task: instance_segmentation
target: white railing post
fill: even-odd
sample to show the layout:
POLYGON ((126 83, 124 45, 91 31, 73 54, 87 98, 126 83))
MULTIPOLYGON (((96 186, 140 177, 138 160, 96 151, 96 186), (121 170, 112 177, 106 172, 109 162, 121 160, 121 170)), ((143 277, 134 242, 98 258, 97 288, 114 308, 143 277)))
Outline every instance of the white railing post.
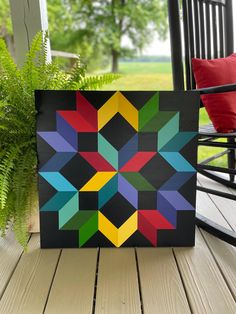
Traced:
MULTIPOLYGON (((48 28, 47 8, 46 4, 46 0, 10 0, 11 15, 12 21, 14 40, 16 61, 19 66, 22 66, 24 62, 26 53, 28 52, 31 42, 36 33, 41 30, 47 30, 48 28)), ((51 60, 50 43, 48 43, 48 54, 47 58, 49 63, 51 60)))

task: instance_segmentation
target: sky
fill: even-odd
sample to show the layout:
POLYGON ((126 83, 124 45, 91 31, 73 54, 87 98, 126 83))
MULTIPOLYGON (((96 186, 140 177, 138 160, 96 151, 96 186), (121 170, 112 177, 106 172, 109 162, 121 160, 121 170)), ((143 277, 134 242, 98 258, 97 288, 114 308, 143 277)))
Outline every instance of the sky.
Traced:
MULTIPOLYGON (((170 48, 170 41, 168 36, 168 39, 164 42, 157 39, 153 40, 153 43, 148 47, 145 49, 144 49, 142 54, 145 55, 161 55, 161 56, 165 55, 169 56, 171 55, 170 48)), ((234 1, 233 2, 233 6, 234 24, 234 47, 235 47, 234 51, 236 52, 236 0, 234 1)))

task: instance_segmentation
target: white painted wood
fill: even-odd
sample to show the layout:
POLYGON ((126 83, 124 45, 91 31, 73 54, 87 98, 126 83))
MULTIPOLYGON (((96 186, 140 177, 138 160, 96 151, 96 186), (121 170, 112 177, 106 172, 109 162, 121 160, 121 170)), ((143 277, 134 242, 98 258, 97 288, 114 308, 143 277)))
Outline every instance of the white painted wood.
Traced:
MULTIPOLYGON (((222 197, 216 195, 210 194, 209 193, 209 197, 220 211, 222 215, 234 231, 236 231, 236 201, 222 197)), ((212 189, 227 193, 230 193, 230 190, 225 186, 205 177, 201 175, 198 175, 198 180, 202 186, 212 189)))
POLYGON ((197 191, 197 196, 196 209, 198 213, 202 215, 216 223, 230 230, 232 230, 231 227, 222 214, 219 209, 216 205, 211 199, 207 193, 199 191, 197 191))
POLYGON ((175 248, 174 251, 176 258, 186 289, 189 302, 193 313, 210 314, 208 313, 217 314, 221 314, 223 313, 232 314, 236 313, 236 304, 230 291, 216 263, 203 238, 198 229, 197 228, 196 237, 196 244, 194 248, 175 248))
POLYGON ((217 238, 203 230, 201 230, 202 235, 203 233, 204 238, 210 249, 216 261, 219 266, 224 277, 231 291, 235 298, 236 298, 236 248, 225 242, 217 238))
POLYGON ((140 280, 142 295, 144 313, 147 314, 159 313, 166 314, 173 314, 171 313, 180 314, 191 313, 180 276, 173 253, 171 248, 137 248, 137 253, 140 276, 140 280))
POLYGON ((141 314, 141 308, 138 284, 138 280, 135 257, 135 252, 133 248, 121 248, 117 249, 111 248, 101 248, 100 255, 98 274, 95 314, 141 314))
MULTIPOLYGON (((74 249, 64 249, 53 281, 53 276, 56 268, 60 250, 39 250, 39 235, 33 235, 29 243, 28 253, 23 254, 14 270, 20 253, 12 238, 0 245, 0 271, 1 281, 7 274, 7 287, 0 302, 0 313, 15 314, 27 314, 42 313, 49 296, 45 313, 91 313, 91 298, 95 274, 96 249, 85 249, 86 251, 74 249)), ((236 312, 235 303, 231 295, 235 293, 236 274, 235 269, 235 249, 203 231, 207 246, 198 230, 195 248, 178 248, 174 249, 179 268, 185 287, 187 297, 190 303, 192 313, 234 314, 236 312)), ((101 249, 98 277, 95 313, 115 314, 140 313, 140 303, 138 287, 138 279, 134 251, 134 249, 101 249)), ((186 299, 174 259, 170 249, 139 248, 138 253, 138 260, 144 313, 188 313, 186 299)))
POLYGON ((55 50, 51 50, 51 55, 55 57, 61 57, 65 58, 76 59, 78 58, 78 54, 67 52, 59 51, 55 50))
MULTIPOLYGON (((46 0, 10 0, 11 16, 13 29, 15 48, 17 65, 22 66, 24 62, 26 53, 28 52, 31 42, 33 38, 38 31, 44 30, 44 31, 48 29, 47 9, 46 4, 46 0)), ((47 58, 49 63, 51 61, 50 46, 48 42, 48 53, 47 58)))
POLYGON ((43 313, 44 308, 58 261, 60 250, 58 249, 40 249, 39 244, 39 235, 34 234, 30 239, 28 247, 28 252, 23 254, 0 301, 0 314, 39 314, 43 313))
POLYGON ((5 238, 0 238, 0 299, 8 283, 17 264, 23 251, 23 249, 20 245, 16 240, 14 234, 10 229, 6 234, 5 238))
POLYGON ((75 314, 77 313, 84 314, 92 313, 94 290, 96 271, 97 256, 98 250, 95 248, 86 248, 84 249, 63 249, 50 293, 46 308, 44 314, 75 314))

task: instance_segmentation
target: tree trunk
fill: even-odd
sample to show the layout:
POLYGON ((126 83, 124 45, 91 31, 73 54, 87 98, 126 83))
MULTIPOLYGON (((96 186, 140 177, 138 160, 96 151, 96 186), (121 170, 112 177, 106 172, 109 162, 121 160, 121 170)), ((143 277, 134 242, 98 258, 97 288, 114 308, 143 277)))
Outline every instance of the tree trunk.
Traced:
POLYGON ((119 54, 116 50, 112 50, 112 67, 111 71, 114 73, 117 73, 118 72, 118 68, 119 54))

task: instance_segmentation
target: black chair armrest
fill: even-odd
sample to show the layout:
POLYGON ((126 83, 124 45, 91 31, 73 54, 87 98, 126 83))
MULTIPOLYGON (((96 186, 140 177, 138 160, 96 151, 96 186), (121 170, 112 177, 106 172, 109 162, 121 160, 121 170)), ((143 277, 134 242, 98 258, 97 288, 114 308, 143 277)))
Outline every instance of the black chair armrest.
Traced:
POLYGON ((236 91, 236 83, 234 84, 230 84, 226 85, 216 86, 206 88, 196 89, 196 91, 199 91, 201 95, 206 94, 213 94, 218 93, 229 92, 236 91))

